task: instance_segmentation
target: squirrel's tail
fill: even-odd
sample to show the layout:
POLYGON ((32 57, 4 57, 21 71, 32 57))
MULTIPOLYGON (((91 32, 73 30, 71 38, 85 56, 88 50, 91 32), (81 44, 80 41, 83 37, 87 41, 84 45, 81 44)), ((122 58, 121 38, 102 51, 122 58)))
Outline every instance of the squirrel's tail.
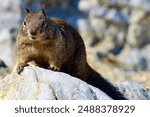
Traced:
POLYGON ((90 70, 88 71, 90 71, 88 77, 88 81, 87 82, 93 86, 98 88, 104 92, 113 99, 116 100, 127 100, 121 92, 119 92, 119 90, 105 79, 98 73, 89 66, 88 66, 90 70))

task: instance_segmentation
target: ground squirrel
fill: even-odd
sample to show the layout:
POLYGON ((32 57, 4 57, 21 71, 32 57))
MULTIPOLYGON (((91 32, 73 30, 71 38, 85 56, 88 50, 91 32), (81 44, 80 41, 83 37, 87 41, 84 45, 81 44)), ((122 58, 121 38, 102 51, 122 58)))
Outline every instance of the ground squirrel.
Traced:
POLYGON ((100 89, 110 96, 111 98, 116 99, 127 99, 118 91, 119 90, 106 80, 98 73, 89 66, 87 62, 86 55, 85 46, 82 38, 78 32, 72 27, 67 23, 64 20, 56 18, 48 18, 48 17, 44 11, 38 12, 32 12, 27 9, 26 10, 27 12, 17 38, 16 47, 16 56, 18 64, 17 67, 17 72, 20 74, 23 70, 27 63, 33 61, 39 66, 44 68, 48 68, 54 70, 64 72, 76 77, 77 77, 86 82, 100 89))

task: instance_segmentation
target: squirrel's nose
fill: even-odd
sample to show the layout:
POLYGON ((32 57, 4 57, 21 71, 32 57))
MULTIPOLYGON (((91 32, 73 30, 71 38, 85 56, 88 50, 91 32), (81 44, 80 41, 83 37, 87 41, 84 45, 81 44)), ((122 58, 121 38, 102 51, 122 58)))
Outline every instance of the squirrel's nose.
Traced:
POLYGON ((36 33, 36 31, 32 30, 31 29, 30 34, 34 36, 36 33))

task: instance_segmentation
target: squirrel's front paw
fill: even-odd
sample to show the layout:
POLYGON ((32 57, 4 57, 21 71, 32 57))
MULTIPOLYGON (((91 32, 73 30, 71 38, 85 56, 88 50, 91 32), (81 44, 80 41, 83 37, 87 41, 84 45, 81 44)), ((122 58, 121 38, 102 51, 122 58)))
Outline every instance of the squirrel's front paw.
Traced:
POLYGON ((50 65, 48 68, 54 71, 60 71, 60 68, 54 65, 50 65))
POLYGON ((28 66, 28 64, 22 63, 18 63, 17 68, 16 69, 18 74, 20 74, 23 70, 25 66, 28 66))

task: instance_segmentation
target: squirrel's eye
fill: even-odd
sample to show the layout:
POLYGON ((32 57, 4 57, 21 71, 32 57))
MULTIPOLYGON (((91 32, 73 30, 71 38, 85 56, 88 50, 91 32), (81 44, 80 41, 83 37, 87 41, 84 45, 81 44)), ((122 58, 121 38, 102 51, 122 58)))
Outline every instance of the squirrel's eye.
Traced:
POLYGON ((24 20, 23 25, 26 26, 26 21, 25 22, 24 20))
POLYGON ((46 22, 44 20, 42 23, 42 26, 46 26, 46 22))

